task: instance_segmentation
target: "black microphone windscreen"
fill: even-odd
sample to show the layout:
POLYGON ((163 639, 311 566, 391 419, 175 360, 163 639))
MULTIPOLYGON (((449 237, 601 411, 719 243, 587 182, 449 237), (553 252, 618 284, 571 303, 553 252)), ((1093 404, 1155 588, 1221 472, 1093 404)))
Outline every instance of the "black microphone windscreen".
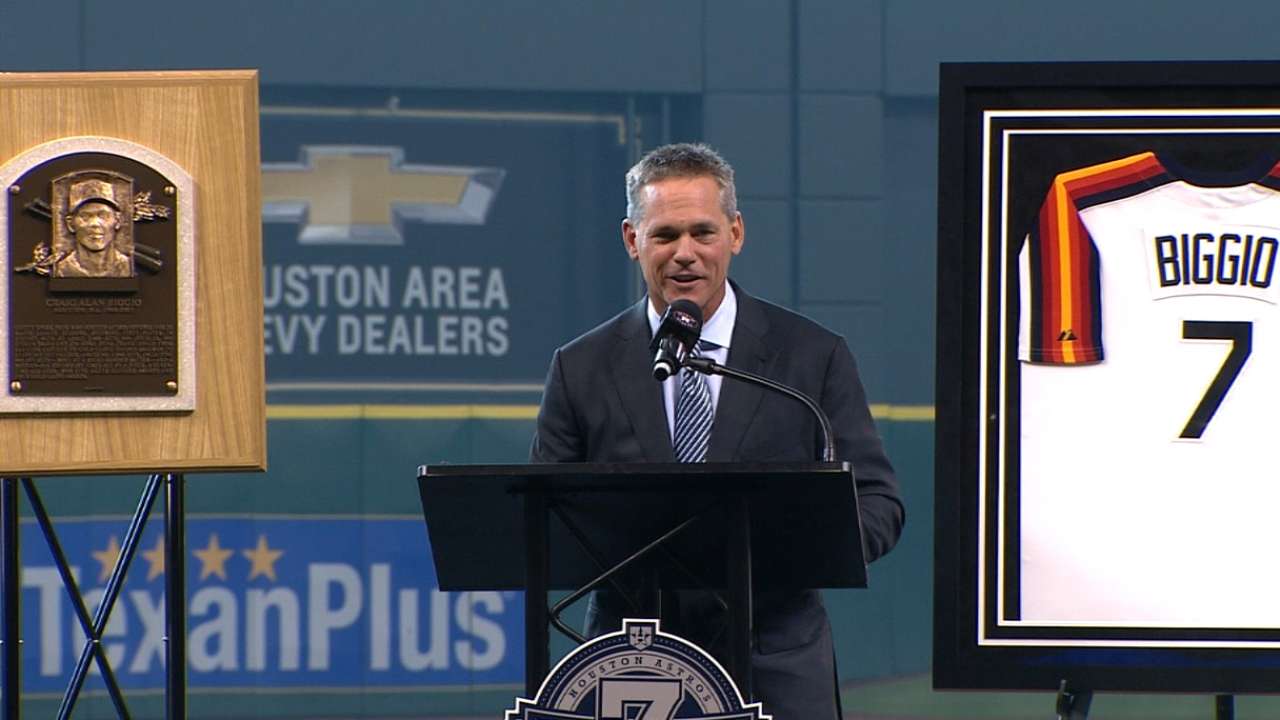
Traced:
POLYGON ((701 307, 691 300, 679 299, 670 304, 664 316, 660 327, 669 325, 672 332, 687 346, 691 346, 696 343, 701 334, 703 320, 701 307))
POLYGON ((682 299, 671 303, 662 317, 649 348, 656 352, 653 369, 655 380, 663 381, 678 370, 687 354, 695 347, 700 337, 702 326, 702 310, 697 304, 689 300, 682 299))

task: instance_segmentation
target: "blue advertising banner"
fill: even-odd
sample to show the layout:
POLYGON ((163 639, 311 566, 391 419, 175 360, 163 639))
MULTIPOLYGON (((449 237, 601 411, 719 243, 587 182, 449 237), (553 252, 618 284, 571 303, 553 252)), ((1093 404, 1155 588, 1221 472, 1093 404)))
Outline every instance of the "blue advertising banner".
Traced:
MULTIPOLYGON (((188 685, 192 689, 324 687, 327 692, 343 689, 467 686, 520 683, 523 679, 522 596, 511 592, 443 592, 438 589, 422 518, 310 518, 191 518, 187 522, 188 685)), ((62 693, 84 645, 84 638, 38 526, 22 523, 23 636, 23 676, 25 693, 62 693)), ((164 556, 160 526, 149 527, 107 626, 103 643, 122 687, 129 689, 164 688, 164 556)), ((58 534, 92 613, 117 558, 126 520, 59 519, 58 534)), ((95 667, 88 689, 102 686, 95 667)))
POLYGON ((618 228, 625 211, 622 177, 627 165, 622 115, 444 111, 267 105, 262 111, 265 336, 270 389, 374 389, 400 383, 541 383, 553 348, 624 306, 632 289, 618 228))

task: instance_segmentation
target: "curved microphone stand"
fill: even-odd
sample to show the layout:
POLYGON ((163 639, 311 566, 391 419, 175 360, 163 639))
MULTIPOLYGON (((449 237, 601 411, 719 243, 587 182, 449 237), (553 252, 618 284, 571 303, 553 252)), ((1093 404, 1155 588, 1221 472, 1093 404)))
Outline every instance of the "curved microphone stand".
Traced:
POLYGON ((835 462, 835 456, 830 421, 818 404, 808 396, 790 387, 756 374, 724 366, 711 359, 703 357, 693 357, 691 353, 683 362, 683 366, 692 368, 707 375, 715 374, 736 379, 781 393, 801 402, 812 412, 819 422, 823 436, 823 448, 821 460, 827 462, 835 462))

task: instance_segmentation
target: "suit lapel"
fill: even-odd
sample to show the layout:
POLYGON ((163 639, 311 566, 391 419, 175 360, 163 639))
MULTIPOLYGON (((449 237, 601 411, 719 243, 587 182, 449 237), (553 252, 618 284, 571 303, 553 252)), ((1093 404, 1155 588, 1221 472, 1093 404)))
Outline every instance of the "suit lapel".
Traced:
MULTIPOLYGON (((710 441, 707 460, 711 462, 728 462, 737 459, 740 447, 765 391, 756 386, 725 377, 721 385, 710 441)), ((734 289, 738 300, 738 313, 732 337, 727 364, 732 368, 763 375, 771 356, 765 340, 769 324, 759 303, 735 285, 734 289)))
POLYGON ((652 462, 675 462, 664 408, 661 384, 652 379, 651 355, 648 351, 650 332, 647 316, 647 301, 641 300, 618 327, 618 341, 612 351, 610 365, 613 382, 647 461, 652 462))

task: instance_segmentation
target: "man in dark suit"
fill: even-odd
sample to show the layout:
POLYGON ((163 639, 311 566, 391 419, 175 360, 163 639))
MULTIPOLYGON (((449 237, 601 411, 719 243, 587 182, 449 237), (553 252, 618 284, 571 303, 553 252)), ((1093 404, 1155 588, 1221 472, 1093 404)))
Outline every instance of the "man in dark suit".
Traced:
MULTIPOLYGON (((815 460, 820 444, 820 428, 807 410, 794 400, 741 383, 704 378, 713 414, 708 441, 690 456, 681 419, 688 387, 677 375, 661 384, 652 379, 651 337, 668 303, 688 298, 703 308, 703 338, 714 344, 702 353, 722 363, 785 383, 816 399, 831 419, 837 459, 853 462, 869 561, 887 553, 899 536, 905 516, 894 475, 872 420, 852 355, 843 339, 802 316, 754 298, 727 279, 730 261, 743 247, 746 230, 737 206, 731 166, 705 145, 678 144, 655 149, 627 173, 628 208, 621 232, 628 255, 639 263, 648 289, 646 299, 559 349, 552 360, 531 451, 533 462, 621 462, 730 461, 770 462, 815 460)), ((776 720, 832 720, 838 716, 831 629, 818 591, 756 589, 752 667, 755 696, 776 720)), ((723 656, 723 611, 712 593, 680 592, 662 627, 723 656)), ((613 591, 596 591, 587 608, 587 632, 592 636, 619 629, 629 606, 613 591)))

